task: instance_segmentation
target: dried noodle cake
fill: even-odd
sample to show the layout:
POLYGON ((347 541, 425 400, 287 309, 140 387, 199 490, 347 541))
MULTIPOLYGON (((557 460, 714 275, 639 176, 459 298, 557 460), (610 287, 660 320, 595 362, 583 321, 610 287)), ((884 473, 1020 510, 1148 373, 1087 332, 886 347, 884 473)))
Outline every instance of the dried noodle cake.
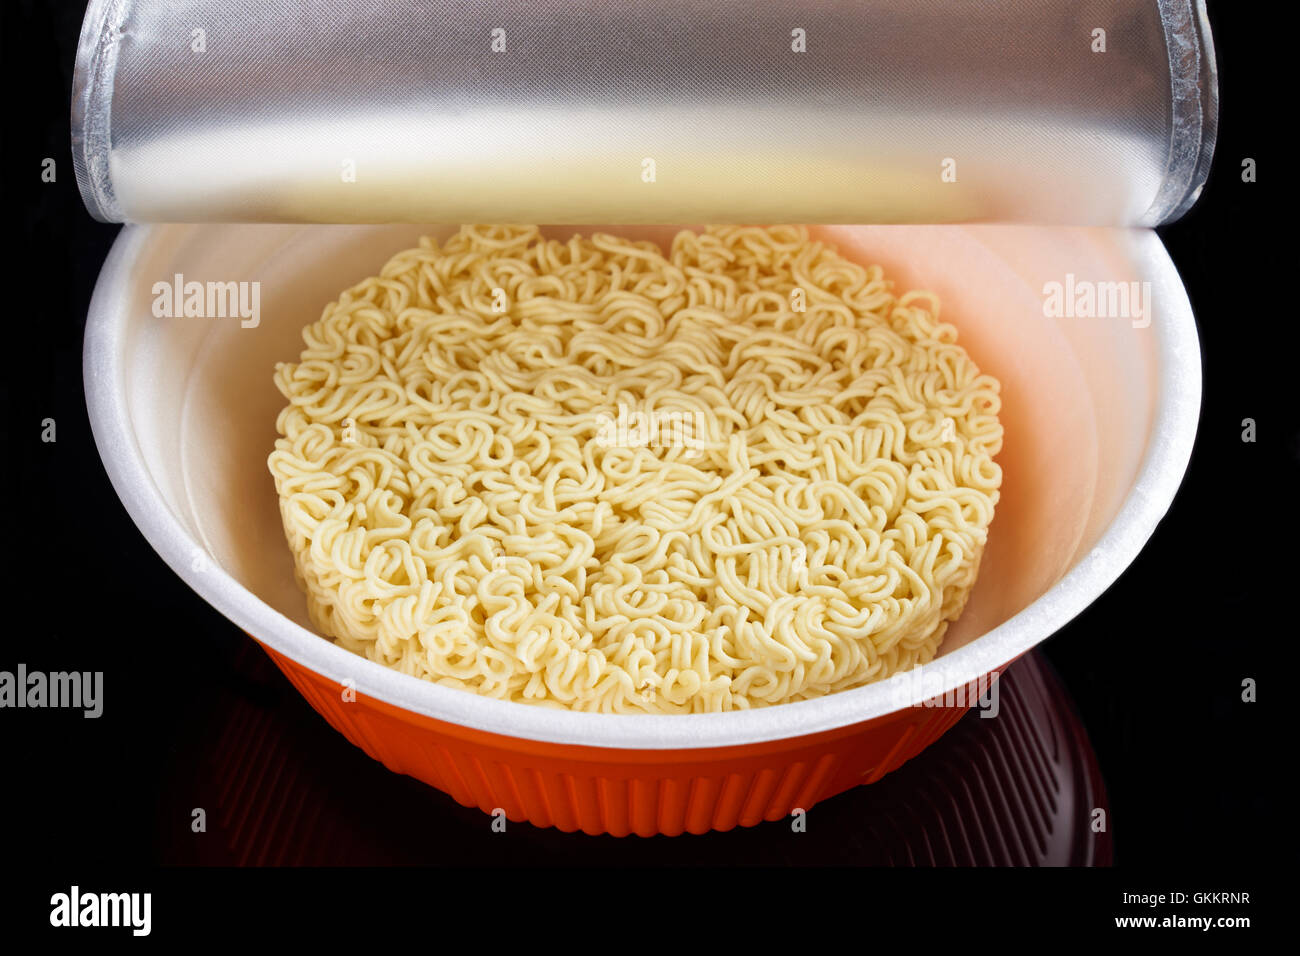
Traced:
POLYGON ((879 268, 856 265, 796 227, 718 227, 678 233, 669 248, 602 234, 556 241, 527 226, 467 226, 441 244, 426 238, 347 291, 305 330, 301 358, 276 367, 275 382, 287 400, 270 460, 287 537, 315 627, 352 652, 427 681, 511 701, 602 713, 698 713, 744 709, 812 698, 875 681, 930 660, 971 593, 999 493, 999 384, 974 366, 930 293, 895 294, 879 268))

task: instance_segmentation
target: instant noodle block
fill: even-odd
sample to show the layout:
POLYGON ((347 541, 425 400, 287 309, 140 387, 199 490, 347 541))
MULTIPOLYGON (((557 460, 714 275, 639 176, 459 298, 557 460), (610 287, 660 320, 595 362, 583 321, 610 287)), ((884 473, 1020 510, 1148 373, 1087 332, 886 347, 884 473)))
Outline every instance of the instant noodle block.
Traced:
MULTIPOLYGON (((617 835, 698 832, 779 819, 853 786, 874 781, 919 753, 959 719, 997 672, 1079 613, 1129 565, 1170 504, 1190 455, 1200 401, 1200 351, 1186 294, 1156 235, 1141 231, 997 226, 812 227, 811 232, 860 264, 880 264, 897 289, 931 289, 974 362, 1002 383, 1003 485, 975 589, 931 663, 884 681, 806 701, 716 714, 634 715, 580 713, 496 700, 416 679, 346 651, 312 632, 265 462, 282 402, 268 371, 301 351, 301 331, 343 290, 425 235, 450 236, 455 226, 126 226, 104 267, 90 311, 85 344, 86 397, 98 446, 119 496, 151 544, 196 592, 257 640, 303 695, 339 732, 389 768, 419 778, 468 806, 545 826, 617 835), (184 283, 236 283, 240 315, 188 316, 160 300, 184 283)), ((545 230, 555 238, 605 231, 667 243, 678 227, 573 226, 545 230)))
POLYGON ((268 464, 314 627, 348 649, 409 675, 498 698, 598 713, 697 714, 776 705, 849 689, 929 662, 973 587, 1001 481, 998 383, 973 365, 928 292, 894 290, 881 269, 858 266, 793 226, 719 226, 677 234, 669 259, 653 244, 608 235, 544 241, 537 226, 469 225, 441 245, 428 237, 328 305, 321 319, 305 329, 302 359, 277 365, 274 381, 286 400, 268 464))

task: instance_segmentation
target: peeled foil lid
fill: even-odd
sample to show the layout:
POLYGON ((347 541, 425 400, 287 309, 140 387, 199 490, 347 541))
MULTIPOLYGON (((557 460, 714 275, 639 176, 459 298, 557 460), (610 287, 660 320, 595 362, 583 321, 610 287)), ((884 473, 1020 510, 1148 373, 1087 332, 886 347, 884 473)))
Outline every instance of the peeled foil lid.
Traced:
POLYGON ((1193 204, 1208 174, 1216 130, 1217 90, 1213 50, 1203 0, 715 0, 333 0, 90 0, 80 38, 73 92, 73 158, 84 202, 98 220, 143 222, 918 222, 1015 221, 1077 225, 1152 226, 1177 218, 1193 204))

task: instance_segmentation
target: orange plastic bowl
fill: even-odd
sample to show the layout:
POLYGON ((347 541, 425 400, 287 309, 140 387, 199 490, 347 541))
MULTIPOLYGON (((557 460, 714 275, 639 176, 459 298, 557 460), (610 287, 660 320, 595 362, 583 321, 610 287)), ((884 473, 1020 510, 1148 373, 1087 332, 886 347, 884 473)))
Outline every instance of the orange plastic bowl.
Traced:
MULTIPOLYGON (((665 717, 583 714, 498 701, 417 680, 351 654, 311 631, 281 527, 275 490, 265 464, 282 400, 270 382, 273 364, 299 354, 301 330, 346 286, 377 271, 387 258, 425 233, 446 234, 450 227, 134 226, 124 228, 101 273, 87 323, 84 366, 88 410, 104 465, 122 501, 150 543, 196 592, 259 641, 307 700, 348 739, 394 771, 410 774, 470 806, 548 827, 618 835, 699 832, 781 818, 850 787, 878 779, 929 745, 956 722, 998 669, 1053 633, 1105 590, 1136 556, 1174 496, 1191 453, 1200 402, 1200 355, 1193 318, 1182 284, 1154 233, 1137 231, 1022 227, 819 227, 812 230, 861 262, 879 262, 900 287, 933 288, 976 362, 1003 382, 1004 485, 977 586, 932 663, 886 681, 810 701, 724 714, 665 717), (260 308, 256 320, 154 317, 154 285, 183 281, 257 282, 260 308), (1053 283, 1133 282, 1135 310, 1107 317, 1060 313, 1044 304, 1053 283)), ((664 240, 671 228, 563 227, 558 235, 595 228, 664 240)))
POLYGON ((428 717, 374 698, 362 697, 267 647, 268 653, 302 695, 345 737, 391 770, 413 776, 450 795, 463 805, 541 826, 619 836, 692 833, 729 829, 786 817, 859 784, 871 783, 925 749, 954 724, 981 694, 990 700, 994 691, 982 681, 951 696, 962 704, 948 706, 939 700, 831 731, 745 745, 688 749, 625 749, 557 744, 486 732, 428 717))

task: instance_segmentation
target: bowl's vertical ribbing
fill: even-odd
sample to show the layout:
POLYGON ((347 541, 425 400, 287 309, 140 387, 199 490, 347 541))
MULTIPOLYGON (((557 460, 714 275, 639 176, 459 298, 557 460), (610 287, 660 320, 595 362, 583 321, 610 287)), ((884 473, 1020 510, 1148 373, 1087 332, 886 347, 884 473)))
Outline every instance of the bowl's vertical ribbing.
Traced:
POLYGON ((417 778, 466 806, 539 826, 597 834, 653 836, 724 830, 781 819, 856 785, 874 782, 929 746, 960 719, 967 707, 916 707, 847 728, 840 732, 757 743, 718 751, 649 751, 555 745, 456 728, 357 694, 267 648, 268 654, 312 707, 351 742, 390 769, 417 778))

